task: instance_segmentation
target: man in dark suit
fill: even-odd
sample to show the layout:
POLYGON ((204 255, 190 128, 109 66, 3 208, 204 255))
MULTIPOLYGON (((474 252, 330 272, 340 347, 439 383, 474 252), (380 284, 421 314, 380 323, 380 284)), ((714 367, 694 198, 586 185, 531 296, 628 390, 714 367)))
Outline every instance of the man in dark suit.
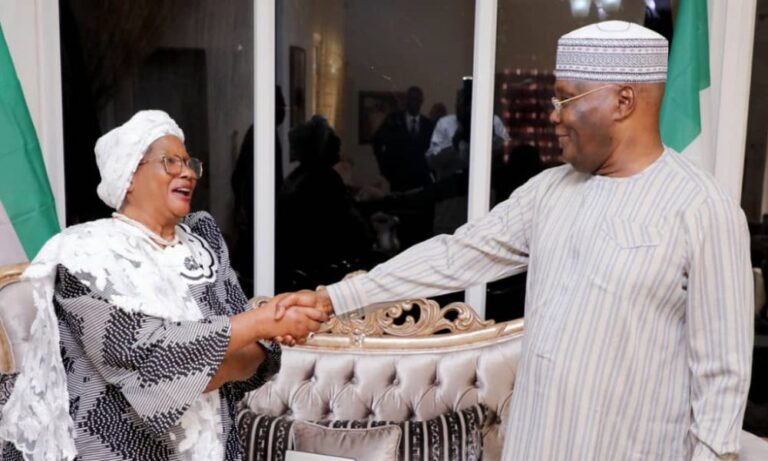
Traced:
POLYGON ((434 205, 417 198, 424 196, 423 192, 434 182, 425 154, 429 147, 435 122, 420 113, 424 99, 422 88, 411 86, 406 93, 405 110, 394 112, 388 115, 374 135, 373 147, 381 174, 389 181, 392 192, 405 193, 416 198, 415 202, 400 207, 397 214, 401 222, 399 235, 403 249, 431 236, 434 205))
POLYGON ((415 86, 408 88, 406 95, 406 110, 390 113, 374 135, 374 150, 381 173, 389 181, 392 191, 401 192, 426 186, 431 183, 431 176, 425 154, 428 148, 434 126, 434 122, 420 113, 424 98, 422 89, 415 86))

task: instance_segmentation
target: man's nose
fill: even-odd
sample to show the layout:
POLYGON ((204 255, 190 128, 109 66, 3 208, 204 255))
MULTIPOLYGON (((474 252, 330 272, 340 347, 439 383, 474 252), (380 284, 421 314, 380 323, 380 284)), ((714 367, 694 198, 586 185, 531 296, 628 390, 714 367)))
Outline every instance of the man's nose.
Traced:
POLYGON ((558 110, 553 107, 550 112, 549 116, 549 120, 553 125, 557 125, 560 121, 560 114, 558 110))

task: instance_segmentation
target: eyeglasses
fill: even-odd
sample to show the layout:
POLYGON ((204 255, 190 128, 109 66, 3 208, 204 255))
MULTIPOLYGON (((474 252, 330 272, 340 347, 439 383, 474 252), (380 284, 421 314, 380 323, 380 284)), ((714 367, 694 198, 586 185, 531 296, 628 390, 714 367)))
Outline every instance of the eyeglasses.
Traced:
POLYGON ((197 158, 191 157, 185 160, 177 156, 163 156, 157 160, 142 160, 139 165, 156 161, 162 162, 166 173, 173 176, 177 176, 181 174, 183 170, 183 165, 186 165, 187 168, 192 171, 197 179, 201 178, 203 171, 203 162, 197 158))
POLYGON ((560 101, 557 97, 552 97, 551 102, 553 106, 554 110, 557 114, 559 116, 562 110, 563 106, 569 103, 588 95, 603 89, 611 87, 616 86, 615 84, 607 84, 599 87, 577 95, 560 101))

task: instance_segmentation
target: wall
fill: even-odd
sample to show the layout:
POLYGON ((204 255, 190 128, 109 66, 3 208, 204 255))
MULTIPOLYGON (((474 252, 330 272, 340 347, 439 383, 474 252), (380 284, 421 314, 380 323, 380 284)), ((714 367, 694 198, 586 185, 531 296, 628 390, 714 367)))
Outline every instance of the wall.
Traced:
POLYGON ((40 132, 42 120, 39 81, 40 77, 37 62, 38 55, 37 51, 39 38, 37 23, 38 14, 36 2, 2 2, 0 6, 0 23, 15 66, 17 75, 21 83, 30 112, 36 128, 40 132))

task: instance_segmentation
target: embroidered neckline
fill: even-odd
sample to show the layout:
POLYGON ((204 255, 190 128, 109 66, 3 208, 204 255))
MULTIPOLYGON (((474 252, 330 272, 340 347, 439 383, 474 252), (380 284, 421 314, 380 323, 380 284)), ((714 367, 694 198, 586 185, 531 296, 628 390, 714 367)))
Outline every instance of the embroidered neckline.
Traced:
POLYGON ((166 239, 151 230, 142 223, 118 212, 112 212, 112 218, 130 225, 139 230, 152 241, 160 246, 167 247, 174 246, 180 242, 178 232, 175 232, 173 239, 166 239))

